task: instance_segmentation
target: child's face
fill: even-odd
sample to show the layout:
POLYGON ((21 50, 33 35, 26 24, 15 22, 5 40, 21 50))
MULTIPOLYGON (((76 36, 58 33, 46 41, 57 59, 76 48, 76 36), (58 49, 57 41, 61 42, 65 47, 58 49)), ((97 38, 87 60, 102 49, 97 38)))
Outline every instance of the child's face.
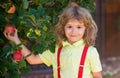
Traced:
POLYGON ((85 32, 85 27, 83 22, 79 22, 78 20, 74 19, 70 19, 66 24, 64 28, 66 37, 67 37, 68 42, 72 44, 77 41, 78 41, 83 38, 83 36, 85 32))

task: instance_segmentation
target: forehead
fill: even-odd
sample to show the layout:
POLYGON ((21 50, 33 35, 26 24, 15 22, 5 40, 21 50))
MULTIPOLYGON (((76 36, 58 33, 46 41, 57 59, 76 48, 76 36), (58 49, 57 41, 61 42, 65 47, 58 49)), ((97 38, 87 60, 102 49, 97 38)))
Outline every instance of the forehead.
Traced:
POLYGON ((84 24, 83 20, 74 19, 70 19, 65 23, 68 24, 84 24))

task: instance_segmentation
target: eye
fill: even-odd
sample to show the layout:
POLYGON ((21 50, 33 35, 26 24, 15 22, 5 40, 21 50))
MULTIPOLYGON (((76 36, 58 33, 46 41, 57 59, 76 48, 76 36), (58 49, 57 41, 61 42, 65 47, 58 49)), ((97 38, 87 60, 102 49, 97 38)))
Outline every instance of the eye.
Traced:
POLYGON ((76 27, 79 29, 82 27, 80 26, 76 27))
POLYGON ((67 28, 72 28, 72 26, 67 26, 67 28))

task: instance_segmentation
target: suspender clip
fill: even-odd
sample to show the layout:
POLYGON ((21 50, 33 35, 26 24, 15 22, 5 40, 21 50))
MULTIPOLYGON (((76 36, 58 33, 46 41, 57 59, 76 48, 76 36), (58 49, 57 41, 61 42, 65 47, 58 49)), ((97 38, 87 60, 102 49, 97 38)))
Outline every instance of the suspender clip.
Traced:
POLYGON ((79 67, 84 67, 84 65, 80 65, 79 67))

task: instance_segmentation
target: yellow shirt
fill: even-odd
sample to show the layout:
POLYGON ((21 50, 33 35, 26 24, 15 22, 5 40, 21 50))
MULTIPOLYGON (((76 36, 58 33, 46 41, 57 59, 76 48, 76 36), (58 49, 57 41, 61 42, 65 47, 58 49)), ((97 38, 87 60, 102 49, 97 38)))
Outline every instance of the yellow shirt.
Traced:
MULTIPOLYGON (((60 58, 61 76, 61 78, 77 78, 78 76, 78 72, 80 61, 81 56, 83 51, 84 45, 85 45, 83 40, 81 39, 80 41, 76 42, 72 45, 67 42, 68 41, 64 42, 63 43, 63 47, 61 51, 60 58)), ((100 60, 99 55, 95 47, 91 46, 90 46, 87 53, 85 61, 85 63, 83 71, 83 77, 81 78, 93 78, 92 76, 92 72, 98 72, 102 70, 102 68, 100 60)), ((57 78, 57 52, 58 48, 56 45, 55 53, 53 53, 48 50, 44 52, 41 54, 40 55, 41 60, 48 66, 52 65, 53 68, 54 78, 57 78)))

